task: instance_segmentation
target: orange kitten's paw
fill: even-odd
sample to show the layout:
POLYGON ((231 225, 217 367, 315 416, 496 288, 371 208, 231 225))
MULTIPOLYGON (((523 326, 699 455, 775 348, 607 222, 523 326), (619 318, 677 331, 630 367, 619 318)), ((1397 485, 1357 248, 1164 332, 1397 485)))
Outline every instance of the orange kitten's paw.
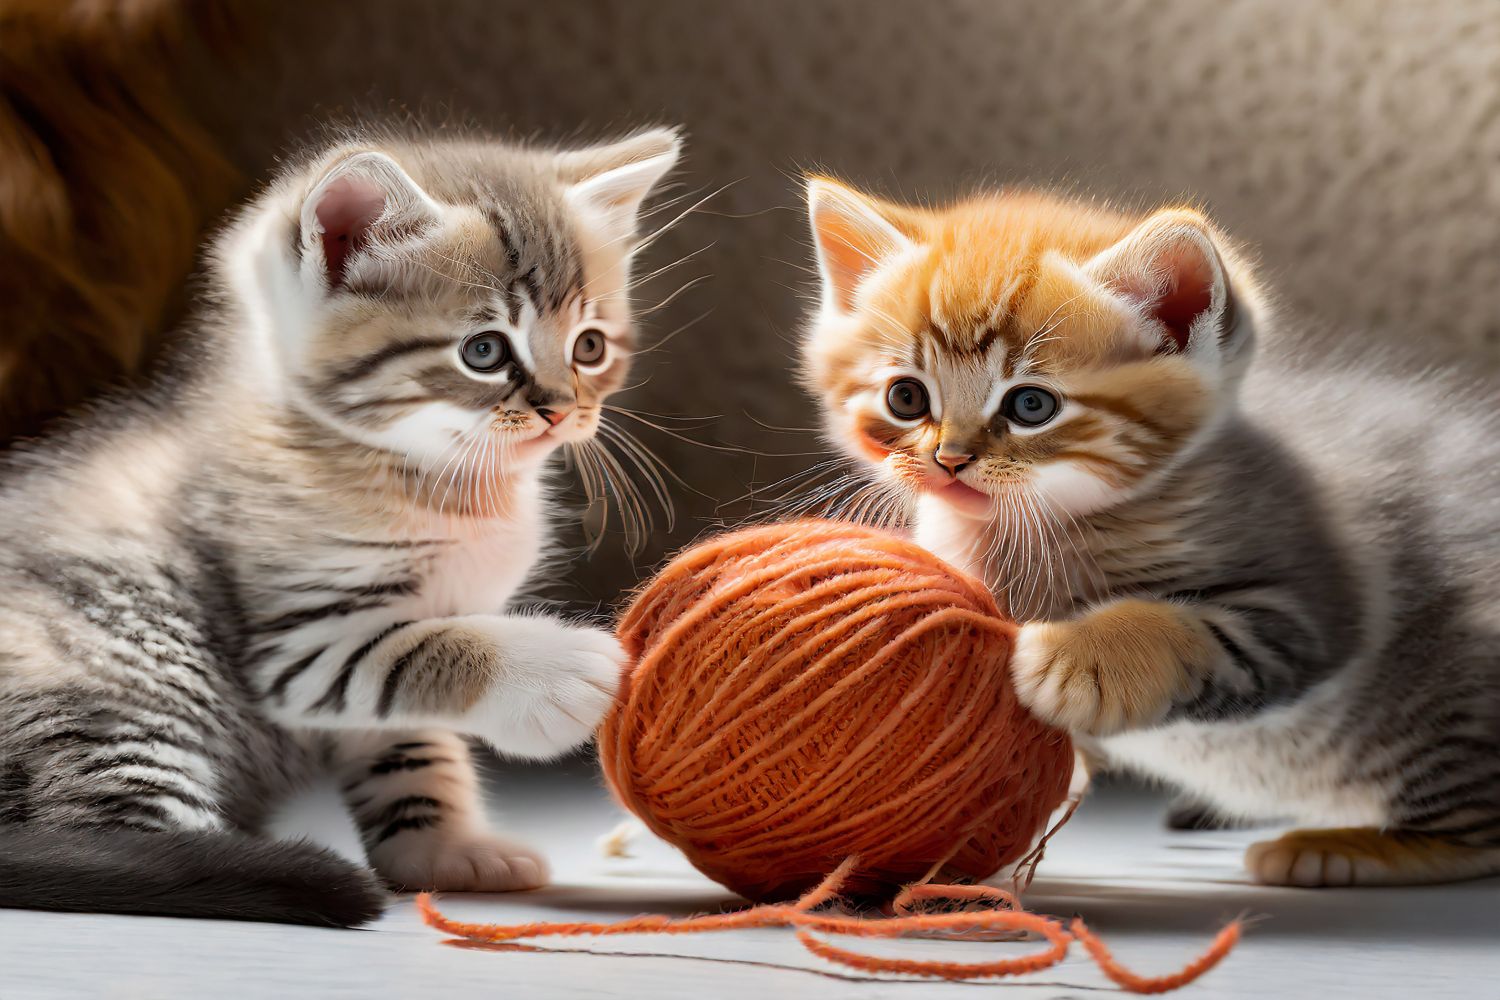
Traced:
POLYGON ((1046 722, 1078 732, 1101 736, 1159 721, 1176 699, 1190 693, 1195 683, 1195 665, 1208 658, 1204 644, 1175 607, 1157 602, 1128 600, 1114 602, 1075 621, 1027 624, 1021 628, 1010 664, 1018 695, 1025 705, 1046 722))
POLYGON ((1500 873, 1500 850, 1469 847, 1428 835, 1402 831, 1381 831, 1370 827, 1291 832, 1275 840, 1253 844, 1246 853, 1245 866, 1255 880, 1266 885, 1309 887, 1364 886, 1419 884, 1453 881, 1500 873))
POLYGON ((371 857, 372 865, 385 880, 398 889, 409 891, 427 890, 477 892, 502 892, 540 888, 548 883, 550 874, 546 860, 538 851, 524 844, 488 833, 445 834, 431 830, 418 832, 392 842, 387 850, 377 850, 371 857))

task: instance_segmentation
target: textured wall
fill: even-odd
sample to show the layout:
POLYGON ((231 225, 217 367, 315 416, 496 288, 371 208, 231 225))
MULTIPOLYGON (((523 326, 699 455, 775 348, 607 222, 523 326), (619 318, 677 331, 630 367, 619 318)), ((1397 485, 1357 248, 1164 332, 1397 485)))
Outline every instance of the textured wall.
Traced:
MULTIPOLYGON (((1493 0, 923 0, 616 0, 557 2, 368 0, 359 4, 276 3, 245 60, 201 68, 189 94, 247 172, 264 173, 278 150, 326 114, 354 110, 478 124, 500 132, 593 135, 647 121, 683 122, 691 134, 684 191, 732 185, 658 246, 655 264, 712 245, 647 290, 660 297, 696 273, 710 277, 649 320, 660 334, 711 308, 711 315, 642 362, 643 385, 627 405, 659 413, 724 416, 695 435, 767 452, 807 452, 812 435, 769 432, 755 422, 806 428, 816 417, 786 374, 809 278, 796 170, 815 165, 892 194, 935 199, 983 184, 1037 182, 1142 204, 1174 198, 1202 199, 1228 229, 1257 248, 1271 283, 1296 308, 1357 330, 1385 329, 1500 363, 1500 4, 1493 0)), ((699 449, 648 431, 644 436, 698 490, 724 501, 811 461, 699 449)), ((745 510, 679 491, 680 523, 639 561, 745 510)), ((605 599, 635 576, 615 544, 574 572, 582 593, 605 599)))

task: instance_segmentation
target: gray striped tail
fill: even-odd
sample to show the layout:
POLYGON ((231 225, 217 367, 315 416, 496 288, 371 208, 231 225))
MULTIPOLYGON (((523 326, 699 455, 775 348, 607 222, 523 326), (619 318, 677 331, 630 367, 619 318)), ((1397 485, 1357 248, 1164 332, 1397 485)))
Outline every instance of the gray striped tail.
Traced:
POLYGON ((82 912, 125 913, 350 927, 370 921, 381 913, 387 897, 369 871, 325 849, 306 842, 274 841, 226 831, 147 832, 114 828, 50 828, 27 825, 0 825, 0 907, 82 912))

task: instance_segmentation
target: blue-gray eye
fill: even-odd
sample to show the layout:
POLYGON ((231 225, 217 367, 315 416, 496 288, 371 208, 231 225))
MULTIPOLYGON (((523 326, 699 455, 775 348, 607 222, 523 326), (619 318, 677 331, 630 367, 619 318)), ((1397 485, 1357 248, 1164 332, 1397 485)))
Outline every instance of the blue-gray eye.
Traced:
POLYGON ((1057 396, 1048 390, 1033 386, 1018 386, 1006 394, 1000 410, 1007 420, 1018 425, 1030 427, 1043 425, 1052 419, 1060 409, 1060 402, 1057 396))
POLYGON ((482 373, 491 373, 497 371, 511 360, 511 350, 508 340, 503 334, 491 330, 470 336, 461 346, 461 359, 470 369, 482 373))
POLYGON ((927 414, 930 408, 928 393, 923 383, 916 379, 902 378, 892 382, 888 388, 886 400, 890 412, 900 420, 916 420, 927 414))

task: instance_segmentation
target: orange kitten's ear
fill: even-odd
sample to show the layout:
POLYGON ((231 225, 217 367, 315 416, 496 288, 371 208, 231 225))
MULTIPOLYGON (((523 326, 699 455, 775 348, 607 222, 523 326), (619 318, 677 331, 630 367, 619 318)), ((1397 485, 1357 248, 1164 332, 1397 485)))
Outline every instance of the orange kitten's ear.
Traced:
POLYGON ((344 284, 355 256, 366 249, 377 230, 411 232, 436 223, 440 217, 440 209, 391 157, 379 152, 360 152, 337 161, 314 186, 304 201, 300 216, 300 231, 305 271, 311 271, 331 290, 344 284))
POLYGON ((829 180, 813 177, 807 187, 808 208, 822 282, 825 307, 845 314, 851 310, 857 288, 881 263, 913 246, 913 241, 892 216, 896 209, 829 180))
POLYGON ((1084 267, 1085 272, 1134 304, 1159 326, 1162 351, 1222 354, 1233 345, 1240 331, 1240 314, 1235 305, 1234 292, 1211 226, 1199 213, 1190 210, 1172 209, 1158 212, 1136 227, 1124 240, 1094 257, 1084 267))

